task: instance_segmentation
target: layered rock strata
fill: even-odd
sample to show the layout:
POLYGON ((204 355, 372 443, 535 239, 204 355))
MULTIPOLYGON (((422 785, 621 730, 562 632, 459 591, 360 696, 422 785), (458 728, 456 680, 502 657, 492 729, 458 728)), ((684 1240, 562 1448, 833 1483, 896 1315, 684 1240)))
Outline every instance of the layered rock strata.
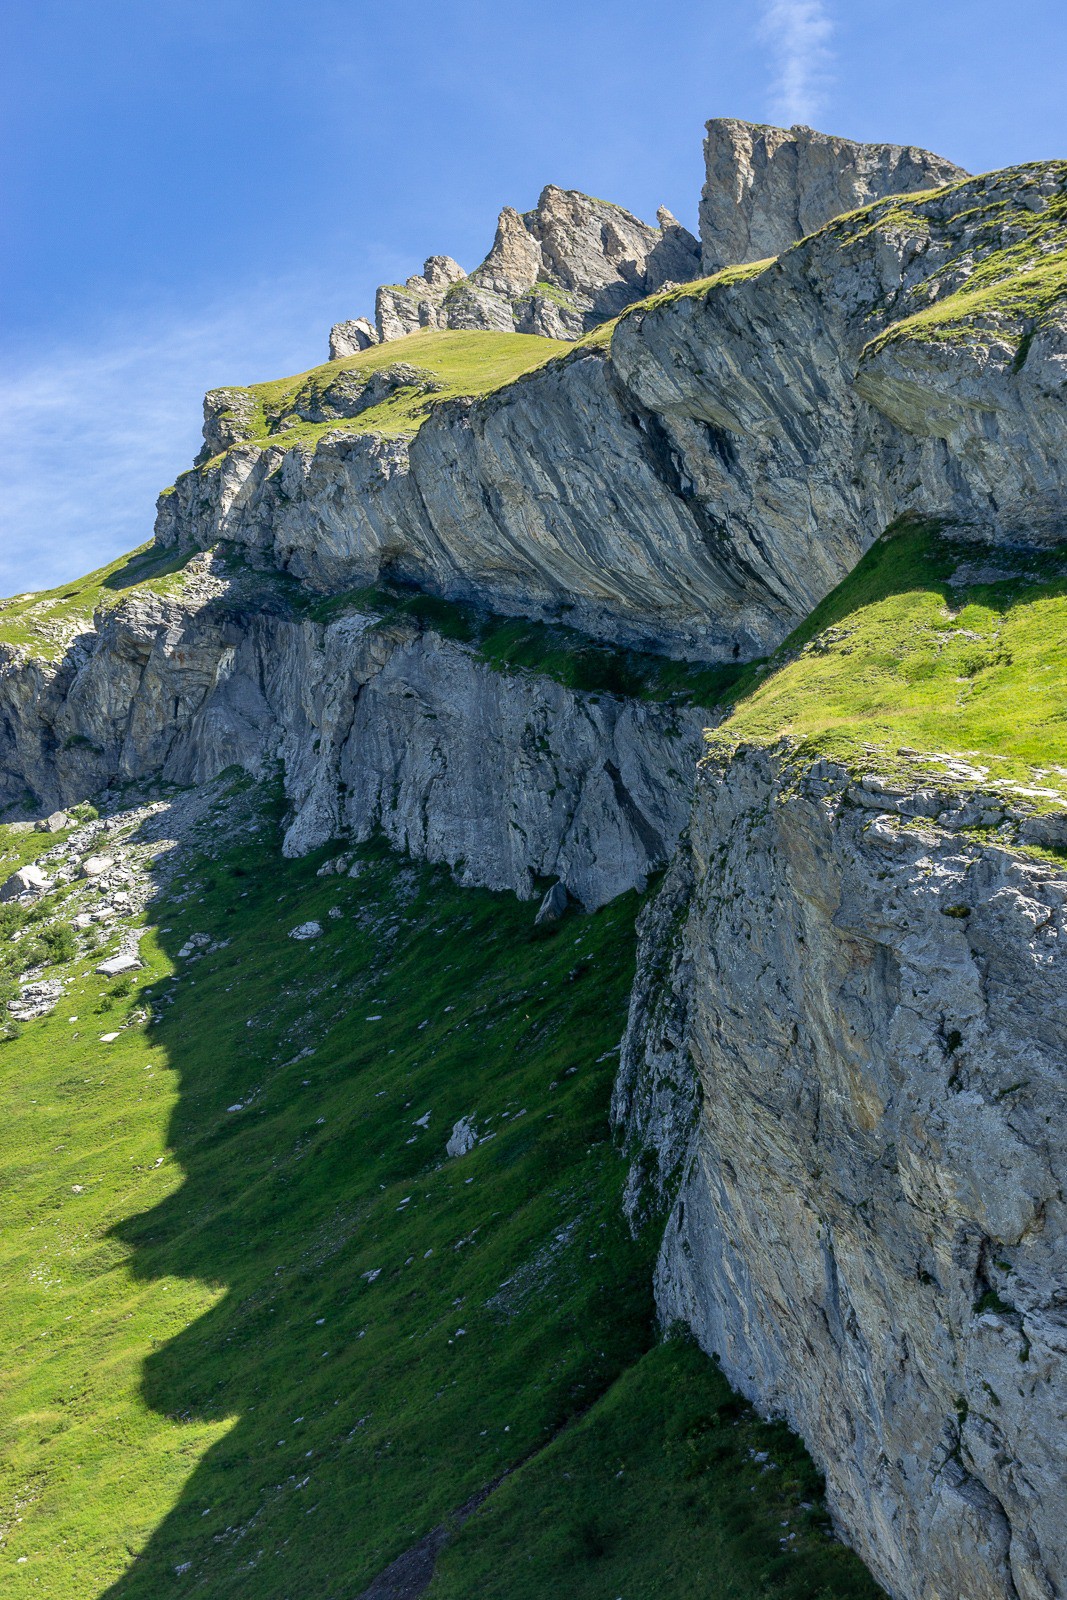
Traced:
POLYGON ((935 517, 992 540, 1058 538, 1067 504, 1067 321, 1054 287, 1040 289, 1066 243, 1067 166, 1040 162, 901 202, 889 200, 824 228, 769 265, 633 310, 619 322, 609 348, 583 348, 482 399, 440 402, 414 438, 340 432, 287 447, 284 435, 231 447, 220 461, 182 478, 160 502, 156 539, 167 546, 205 547, 228 538, 324 590, 364 584, 391 571, 449 597, 481 596, 500 611, 568 618, 595 636, 707 660, 747 659, 770 651, 835 586, 882 529, 901 516, 935 517))
POLYGON ((140 595, 118 604, 54 666, 9 652, 0 661, 0 808, 22 800, 28 790, 45 809, 156 772, 174 783, 202 783, 234 763, 258 772, 280 759, 292 813, 283 848, 299 855, 334 838, 364 839, 379 827, 397 847, 452 867, 459 881, 533 896, 537 880, 555 877, 588 909, 646 881, 648 873, 668 860, 686 819, 690 776, 706 714, 690 709, 573 692, 540 675, 493 671, 474 650, 407 622, 380 623, 370 614, 351 614, 327 626, 299 619, 265 595, 243 593, 218 577, 193 600, 140 595))
MULTIPOLYGON (((846 1535, 897 1600, 1052 1600, 1067 1582, 1067 1546, 1060 1512, 1067 1416, 1067 1287, 1062 1250, 1066 1225, 1067 875, 1062 865, 1021 855, 1002 801, 850 776, 827 762, 805 772, 764 751, 704 763, 688 843, 646 923, 615 1108, 643 1150, 628 1195, 635 1216, 672 1174, 683 1173, 662 1246, 656 1288, 663 1320, 683 1319, 743 1393, 799 1430, 827 1474, 829 1500, 846 1535), (983 843, 974 828, 1001 829, 983 843)), ((1028 824, 1035 836, 1067 825, 1063 818, 1028 824)))

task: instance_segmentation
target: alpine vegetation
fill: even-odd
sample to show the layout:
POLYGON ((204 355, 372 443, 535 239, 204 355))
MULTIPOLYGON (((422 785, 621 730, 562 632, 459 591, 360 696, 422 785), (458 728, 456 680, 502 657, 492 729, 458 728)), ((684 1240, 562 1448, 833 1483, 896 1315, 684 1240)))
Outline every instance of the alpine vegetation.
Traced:
MULTIPOLYGON (((0 1172, 4 1186, 0 1510, 4 1591, 56 1600, 327 1596, 442 1600, 731 1595, 743 1600, 1050 1600, 1067 1592, 1063 1506, 1067 1188, 1067 163, 1040 160, 975 178, 930 152, 717 118, 708 124, 699 240, 661 209, 655 228, 609 203, 549 185, 532 211, 502 210, 489 255, 469 272, 443 254, 332 328, 328 361, 295 376, 210 390, 198 457, 160 496, 154 536, 122 560, 53 591, 0 601, 0 1172)), ((784 96, 815 95, 827 30, 816 5, 791 8, 798 58, 782 65, 784 96)))

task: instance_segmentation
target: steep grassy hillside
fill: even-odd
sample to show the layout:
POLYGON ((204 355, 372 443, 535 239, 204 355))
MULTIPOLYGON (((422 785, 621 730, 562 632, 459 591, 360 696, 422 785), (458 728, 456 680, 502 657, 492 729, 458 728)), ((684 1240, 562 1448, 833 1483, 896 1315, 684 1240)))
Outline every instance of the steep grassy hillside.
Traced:
POLYGON ((732 715, 709 737, 717 748, 791 738, 802 756, 828 755, 851 764, 886 771, 926 764, 932 773, 945 775, 947 758, 961 758, 1008 795, 1021 794, 1038 806, 1067 803, 1067 549, 1032 552, 961 543, 941 536, 935 527, 910 525, 890 531, 768 662, 748 668, 733 695, 732 715))
MULTIPOLYGON (((116 982, 93 971, 117 938, 110 923, 81 935, 90 947, 43 970, 68 984, 57 1010, 0 1046, 0 1178, 4 1193, 0 1322, 0 1564, 4 1593, 60 1600, 157 1600, 164 1595, 349 1597, 476 1494, 511 1473, 457 1538, 438 1579, 441 1594, 613 1594, 687 1596, 874 1596, 868 1575, 825 1531, 813 1471, 782 1431, 760 1425, 691 1346, 655 1347, 650 1288, 654 1232, 631 1241, 619 1216, 622 1165, 608 1137, 607 1105, 632 971, 634 896, 536 935, 532 908, 507 896, 457 889, 445 874, 363 846, 345 874, 316 875, 323 856, 288 863, 277 856, 277 817, 241 778, 220 789, 175 854, 165 848, 139 974, 116 982), (452 1124, 470 1115, 482 1142, 460 1159, 445 1156, 452 1124), (322 936, 296 941, 290 931, 315 918, 322 936)), ((80 880, 48 897, 48 916, 61 923, 95 891, 80 880)), ((55 841, 2 829, 5 869, 55 841)))
POLYGON ((74 638, 92 625, 94 612, 116 606, 127 592, 137 587, 164 595, 180 589, 180 571, 189 561, 188 553, 178 555, 149 543, 86 576, 47 591, 33 591, 0 600, 0 648, 23 649, 39 659, 53 659, 61 655, 74 638))

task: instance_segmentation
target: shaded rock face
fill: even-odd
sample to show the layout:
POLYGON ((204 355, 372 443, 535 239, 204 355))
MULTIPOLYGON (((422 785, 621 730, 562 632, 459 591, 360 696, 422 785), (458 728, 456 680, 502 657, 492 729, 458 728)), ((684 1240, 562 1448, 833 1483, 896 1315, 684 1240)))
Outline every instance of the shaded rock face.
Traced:
POLYGON ((798 1429, 827 1473, 830 1503, 847 1537, 898 1600, 1031 1600, 1063 1594, 1067 1575, 1062 1499, 1067 1383, 1067 1277, 1065 1259, 1067 988, 1065 871, 962 835, 974 812, 945 796, 876 792, 826 764, 803 777, 766 754, 750 752, 702 772, 686 864, 671 869, 660 910, 648 912, 615 1113, 647 1145, 628 1192, 636 1216, 668 1173, 685 1172, 662 1245, 656 1288, 663 1319, 682 1318, 742 1392, 798 1429))
MULTIPOLYGON (((500 611, 565 618, 596 636, 708 660, 748 659, 773 649, 848 571, 884 528, 900 516, 937 517, 992 540, 1053 540, 1062 534, 1067 498, 1067 321, 1054 307, 1035 322, 1022 311, 986 312, 947 337, 921 318, 969 282, 977 267, 1063 206, 1067 168, 1043 162, 968 182, 900 207, 888 200, 857 218, 835 222, 754 275, 631 312, 617 327, 609 351, 582 349, 481 400, 440 403, 413 440, 338 433, 314 444, 236 444, 219 463, 183 477, 160 504, 156 538, 165 545, 207 547, 222 538, 242 542, 313 585, 326 589, 370 583, 386 569, 450 597, 480 596, 500 611)), ((1032 239, 1037 259, 1063 236, 1052 226, 1032 239)))
POLYGON ((705 144, 706 179, 700 205, 700 231, 703 272, 712 274, 725 266, 761 260, 779 254, 832 219, 888 196, 935 188, 966 178, 967 172, 939 156, 917 147, 859 143, 796 125, 788 129, 719 117, 708 122, 705 144))
POLYGON ((280 758, 293 811, 283 849, 300 855, 336 837, 367 838, 379 826, 397 847, 452 867, 461 882, 535 895, 537 878, 554 876, 588 909, 637 886, 670 856, 687 815, 689 780, 707 713, 569 691, 547 678, 494 672, 470 649, 408 624, 378 625, 368 616, 350 616, 326 627, 273 613, 269 602, 241 603, 226 593, 200 606, 142 597, 121 603, 55 667, 15 659, 0 664, 0 809, 32 791, 50 805, 157 771, 172 782, 203 783, 234 763, 255 771, 280 758))
POLYGON ((701 265, 698 241, 664 208, 659 209, 659 227, 649 227, 619 206, 548 185, 533 210, 521 214, 509 206, 500 213, 494 243, 484 262, 468 276, 451 257, 431 257, 421 274, 377 290, 376 330, 379 340, 394 339, 424 328, 525 332, 570 341, 668 281, 684 282, 697 276, 701 265))

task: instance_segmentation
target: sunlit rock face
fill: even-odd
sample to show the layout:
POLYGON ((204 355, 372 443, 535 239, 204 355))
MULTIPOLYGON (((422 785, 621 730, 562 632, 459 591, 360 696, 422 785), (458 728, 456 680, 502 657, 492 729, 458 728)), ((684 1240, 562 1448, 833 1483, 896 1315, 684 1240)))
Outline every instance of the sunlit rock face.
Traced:
POLYGON ((856 142, 797 125, 787 129, 718 117, 708 122, 705 144, 706 179, 700 205, 700 230, 703 272, 711 273, 733 264, 760 260, 776 255, 836 217, 891 195, 936 188, 965 178, 967 172, 943 158, 918 147, 856 142))
POLYGON ((934 517, 991 540, 1054 541, 1062 532, 1067 494, 1067 322, 1057 302, 1036 319, 1022 306, 996 299, 995 284, 1065 244, 1062 214, 1067 168, 1040 162, 903 201, 890 200, 822 229, 761 270, 629 311, 605 348, 582 347, 484 398, 435 405, 414 439, 346 430, 289 446, 284 435, 238 443, 179 482, 160 504, 156 540, 186 549, 231 538, 322 590, 367 584, 388 570, 450 597, 475 596, 505 612, 563 617, 595 636, 706 660, 750 659, 775 647, 845 575, 880 532, 900 516, 934 517))
POLYGON ((827 1472, 830 1503, 847 1536, 893 1595, 904 1600, 997 1600, 1062 1594, 1067 1561, 1061 1505, 1067 1386, 1065 1058, 1067 1054, 1067 872, 969 836, 983 808, 952 796, 857 780, 827 762, 804 775, 773 755, 752 751, 703 767, 689 836, 646 923, 615 1108, 641 1151, 628 1196, 637 1217, 672 1174, 682 1176, 661 1252, 656 1285, 663 1320, 683 1319, 742 1391, 798 1428, 827 1472))
MULTIPOLYGON (((542 192, 535 208, 523 214, 508 206, 500 212, 493 245, 484 261, 468 275, 450 256, 435 256, 403 283, 379 287, 376 297, 374 339, 385 341, 424 329, 517 331, 570 341, 666 283, 690 281, 700 273, 699 241, 663 206, 653 228, 619 206, 549 184, 542 192)), ((331 358, 367 346, 353 343, 354 334, 369 341, 367 318, 336 325, 331 334, 331 358)))

